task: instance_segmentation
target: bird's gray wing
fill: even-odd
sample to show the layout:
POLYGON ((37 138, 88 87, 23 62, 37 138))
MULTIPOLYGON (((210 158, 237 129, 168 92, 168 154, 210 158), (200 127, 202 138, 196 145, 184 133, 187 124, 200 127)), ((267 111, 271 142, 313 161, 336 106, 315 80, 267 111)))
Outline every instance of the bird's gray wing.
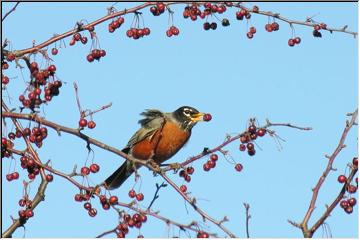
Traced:
POLYGON ((156 130, 162 127, 165 121, 165 117, 164 113, 158 110, 154 109, 148 109, 141 113, 141 115, 145 117, 138 122, 141 124, 141 128, 131 137, 127 145, 127 148, 130 148, 137 143, 142 140, 154 134, 156 130))

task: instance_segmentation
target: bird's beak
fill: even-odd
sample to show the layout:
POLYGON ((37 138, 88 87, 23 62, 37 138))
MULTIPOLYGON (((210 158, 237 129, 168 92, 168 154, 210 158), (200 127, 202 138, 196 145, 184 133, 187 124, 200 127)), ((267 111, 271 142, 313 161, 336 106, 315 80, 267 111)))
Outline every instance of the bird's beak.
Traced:
POLYGON ((191 121, 193 122, 196 122, 203 121, 203 116, 206 114, 202 113, 195 113, 197 114, 193 114, 191 117, 191 121))

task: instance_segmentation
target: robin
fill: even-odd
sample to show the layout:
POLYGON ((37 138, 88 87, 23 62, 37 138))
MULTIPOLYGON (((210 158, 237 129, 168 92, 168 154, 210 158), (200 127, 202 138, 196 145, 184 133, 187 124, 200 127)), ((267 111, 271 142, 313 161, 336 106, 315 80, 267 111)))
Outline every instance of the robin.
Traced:
MULTIPOLYGON (((159 165, 173 156, 182 148, 189 139, 191 135, 191 131, 198 121, 202 121, 205 114, 200 112, 194 108, 187 106, 183 106, 172 112, 165 113, 155 109, 149 109, 140 114, 145 117, 138 122, 142 127, 131 137, 126 147, 122 151, 137 159, 145 160, 152 159, 159 165)), ((130 161, 126 161, 110 176, 105 181, 105 187, 110 190, 120 187, 125 180, 133 173, 135 168, 139 168, 141 166, 135 166, 130 161)))

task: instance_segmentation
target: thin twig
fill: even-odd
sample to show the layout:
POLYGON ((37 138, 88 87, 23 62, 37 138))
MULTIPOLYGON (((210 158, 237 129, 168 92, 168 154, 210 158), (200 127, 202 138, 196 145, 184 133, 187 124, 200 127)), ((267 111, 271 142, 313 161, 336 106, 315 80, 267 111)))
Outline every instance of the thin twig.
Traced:
POLYGON ((156 190, 154 196, 147 209, 150 210, 156 199, 160 198, 159 197, 158 193, 161 188, 164 188, 168 185, 164 183, 166 182, 163 182, 160 186, 157 182, 156 185, 156 190))
POLYGON ((250 205, 247 203, 243 203, 244 206, 246 211, 246 234, 247 238, 250 238, 249 229, 249 221, 251 217, 250 212, 249 214, 250 205))
POLYGON ((6 13, 2 18, 2 23, 4 21, 6 17, 8 17, 11 13, 15 11, 17 7, 20 3, 21 2, 16 2, 16 3, 13 8, 9 10, 10 11, 6 13))

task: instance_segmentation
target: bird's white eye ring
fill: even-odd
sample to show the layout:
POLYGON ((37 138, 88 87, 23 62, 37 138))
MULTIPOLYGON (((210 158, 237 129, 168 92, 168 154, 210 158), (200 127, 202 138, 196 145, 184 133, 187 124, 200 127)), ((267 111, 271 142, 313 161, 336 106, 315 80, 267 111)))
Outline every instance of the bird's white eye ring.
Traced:
POLYGON ((190 110, 186 109, 185 111, 184 109, 184 112, 186 115, 190 114, 190 110))

